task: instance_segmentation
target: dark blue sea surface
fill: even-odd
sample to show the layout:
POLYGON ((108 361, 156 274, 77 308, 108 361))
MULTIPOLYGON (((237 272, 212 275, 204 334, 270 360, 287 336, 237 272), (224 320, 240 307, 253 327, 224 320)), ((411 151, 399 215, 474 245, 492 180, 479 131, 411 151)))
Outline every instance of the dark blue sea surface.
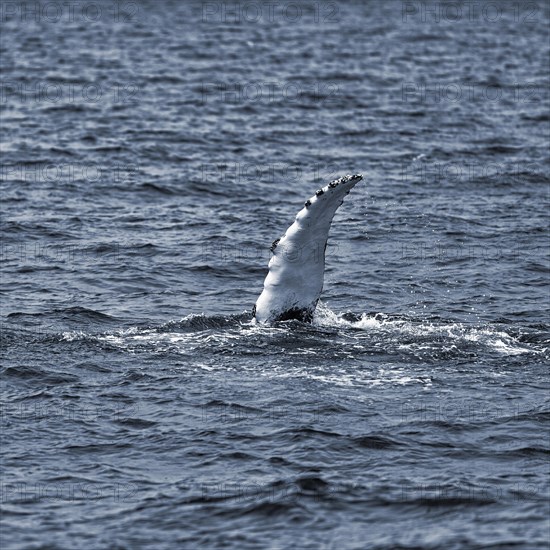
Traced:
POLYGON ((549 271, 550 6, 547 0, 484 2, 349 1, 329 2, 151 2, 0 2, 2 242, 1 259, 2 549, 487 549, 549 549, 550 526, 549 271), (364 176, 336 214, 328 243, 324 290, 312 325, 291 321, 268 327, 253 324, 251 309, 262 289, 272 241, 283 234, 307 198, 334 178, 355 172, 364 176))

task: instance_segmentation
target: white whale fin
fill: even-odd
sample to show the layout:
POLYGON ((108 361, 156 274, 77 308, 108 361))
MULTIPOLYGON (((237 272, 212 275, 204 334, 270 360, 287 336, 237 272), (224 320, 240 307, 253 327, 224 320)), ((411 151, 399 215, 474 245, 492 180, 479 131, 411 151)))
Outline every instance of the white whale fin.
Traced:
POLYGON ((304 207, 297 215, 294 222, 282 237, 273 242, 271 249, 273 255, 269 263, 269 272, 264 282, 264 288, 255 305, 253 311, 256 320, 261 323, 270 323, 283 320, 296 319, 310 323, 323 287, 326 245, 332 220, 336 211, 352 188, 362 179, 362 174, 348 175, 333 181, 321 189, 305 203, 304 207))

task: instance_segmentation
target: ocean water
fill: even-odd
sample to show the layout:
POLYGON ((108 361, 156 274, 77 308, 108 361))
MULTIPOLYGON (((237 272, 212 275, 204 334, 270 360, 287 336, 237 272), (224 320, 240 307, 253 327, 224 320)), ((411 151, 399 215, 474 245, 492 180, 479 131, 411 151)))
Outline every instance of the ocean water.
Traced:
POLYGON ((1 259, 2 549, 218 549, 377 549, 548 548, 550 534, 549 329, 549 2, 353 1, 349 2, 82 2, 0 2, 2 242, 1 259), (266 328, 251 323, 251 309, 262 288, 273 239, 281 236, 307 198, 332 179, 351 172, 365 175, 336 214, 328 244, 324 289, 313 325, 289 322, 266 328))

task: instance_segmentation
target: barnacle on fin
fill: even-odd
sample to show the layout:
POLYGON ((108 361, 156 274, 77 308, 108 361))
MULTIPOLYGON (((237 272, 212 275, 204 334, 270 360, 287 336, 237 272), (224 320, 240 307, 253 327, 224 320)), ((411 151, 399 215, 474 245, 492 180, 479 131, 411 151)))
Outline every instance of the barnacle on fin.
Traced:
POLYGON ((317 195, 315 196, 320 196, 324 194, 324 193, 323 189, 318 189, 320 190, 317 190, 315 194, 317 195))
POLYGON ((304 204, 306 208, 310 206, 311 204, 311 202, 308 198, 304 204))
POLYGON ((335 188, 338 184, 338 181, 333 181, 329 183, 329 187, 331 188, 335 188))
POLYGON ((281 239, 279 238, 275 240, 274 240, 270 248, 270 251, 273 252, 274 252, 278 244, 281 239))

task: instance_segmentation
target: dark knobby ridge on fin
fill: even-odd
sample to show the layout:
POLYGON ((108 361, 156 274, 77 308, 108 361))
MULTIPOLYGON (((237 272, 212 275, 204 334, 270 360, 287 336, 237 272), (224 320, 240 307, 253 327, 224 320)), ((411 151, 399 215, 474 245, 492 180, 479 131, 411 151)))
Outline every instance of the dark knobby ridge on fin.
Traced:
POLYGON ((315 194, 316 196, 320 196, 324 194, 324 193, 323 189, 318 189, 320 190, 317 190, 315 194))
POLYGON ((304 204, 304 205, 306 208, 310 206, 311 205, 311 201, 308 199, 304 204))
POLYGON ((277 246, 281 239, 279 238, 275 240, 274 240, 270 248, 270 251, 273 253, 275 250, 277 246))

